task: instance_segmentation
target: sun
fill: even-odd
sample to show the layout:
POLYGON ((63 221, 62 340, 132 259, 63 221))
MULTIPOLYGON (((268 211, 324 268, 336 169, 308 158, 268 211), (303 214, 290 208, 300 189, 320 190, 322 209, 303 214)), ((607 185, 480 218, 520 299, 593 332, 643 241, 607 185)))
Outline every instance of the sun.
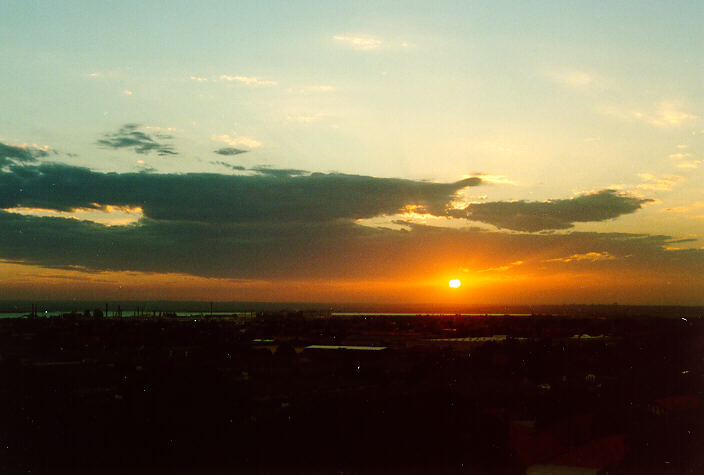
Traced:
POLYGON ((452 279, 454 280, 450 280, 448 284, 450 288, 457 288, 461 286, 461 284, 460 280, 456 279, 452 279))

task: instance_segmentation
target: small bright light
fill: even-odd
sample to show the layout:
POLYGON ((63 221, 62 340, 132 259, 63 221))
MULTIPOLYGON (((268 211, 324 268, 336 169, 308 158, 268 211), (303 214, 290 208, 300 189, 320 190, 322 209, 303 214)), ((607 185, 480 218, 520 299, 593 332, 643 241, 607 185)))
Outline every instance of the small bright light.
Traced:
POLYGON ((461 286, 461 284, 460 280, 456 279, 452 279, 454 280, 450 280, 448 285, 452 288, 457 288, 461 286))

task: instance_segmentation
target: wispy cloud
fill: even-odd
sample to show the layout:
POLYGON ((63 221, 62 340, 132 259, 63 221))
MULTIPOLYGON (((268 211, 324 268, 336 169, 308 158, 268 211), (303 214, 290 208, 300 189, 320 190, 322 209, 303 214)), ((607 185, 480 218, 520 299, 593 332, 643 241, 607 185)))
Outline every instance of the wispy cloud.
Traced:
POLYGON ((236 171, 244 171, 248 169, 244 166, 231 164, 224 161, 213 161, 209 163, 211 163, 215 165, 219 165, 236 171))
POLYGON ((688 147, 685 145, 678 145, 676 149, 682 150, 668 155, 668 159, 675 160, 678 162, 674 165, 680 169, 697 169, 702 161, 694 159, 691 153, 684 151, 688 147))
POLYGON ((238 75, 236 76, 222 75, 218 78, 221 80, 231 82, 238 82, 250 86, 276 86, 278 82, 271 80, 266 80, 251 76, 242 76, 238 75))
POLYGON ((669 175, 669 174, 658 176, 648 173, 641 173, 637 175, 645 182, 640 184, 636 185, 637 189, 648 191, 670 191, 675 185, 684 180, 684 177, 677 175, 669 175))
POLYGON ((681 102, 667 101, 662 101, 655 106, 648 108, 632 108, 617 106, 601 106, 598 110, 603 114, 627 121, 640 121, 659 128, 678 128, 692 123, 698 119, 698 116, 688 111, 687 106, 681 102))
POLYGON ((249 151, 232 147, 225 147, 214 151, 214 153, 225 156, 232 156, 240 154, 246 153, 249 151))
POLYGON ((214 77, 192 76, 188 77, 191 81, 203 83, 208 82, 218 82, 222 81, 227 82, 234 82, 253 87, 271 87, 279 85, 276 81, 272 80, 264 79, 253 76, 233 75, 222 74, 222 75, 214 77))
POLYGON ((480 177, 483 183, 494 184, 508 184, 515 185, 516 181, 508 177, 503 175, 481 174, 473 175, 472 176, 480 177))
POLYGON ((647 120, 653 125, 659 127, 679 127, 695 120, 699 117, 686 111, 683 104, 676 102, 663 101, 658 106, 656 113, 647 120))
POLYGON ((684 160, 677 163, 676 167, 680 169, 696 169, 700 166, 701 162, 700 160, 684 160))
POLYGON ((379 48, 383 44, 382 40, 374 37, 368 36, 337 35, 333 36, 333 38, 337 43, 343 44, 357 50, 371 50, 379 48))
MULTIPOLYGON (((683 176, 669 174, 657 175, 650 173, 638 173, 641 183, 627 184, 622 183, 609 185, 610 189, 629 194, 636 197, 643 197, 644 193, 663 192, 669 191, 678 184, 685 180, 683 176)), ((648 200, 648 202, 654 202, 654 200, 648 200)))
POLYGON ((486 269, 482 269, 474 272, 504 272, 509 270, 513 268, 524 264, 524 261, 520 260, 518 260, 506 265, 488 268, 486 269))
POLYGON ((310 86, 306 86, 297 88, 289 88, 287 92, 294 93, 302 94, 313 93, 329 93, 337 91, 337 87, 330 85, 314 85, 310 86))
MULTIPOLYGON (((178 129, 174 127, 165 127, 149 125, 146 125, 141 127, 144 130, 159 134, 173 133, 177 131, 178 129)), ((160 135, 160 136, 165 137, 170 137, 165 135, 160 135)))
POLYGON ((159 133, 152 135, 140 130, 140 125, 136 124, 124 124, 117 132, 105 134, 103 138, 97 141, 97 144, 107 148, 118 149, 131 149, 140 154, 147 154, 153 152, 160 156, 178 155, 171 144, 160 142, 160 140, 167 140, 172 138, 172 136, 159 133))
POLYGON ((228 144, 230 146, 235 148, 244 146, 245 147, 252 149, 262 146, 261 142, 253 138, 245 136, 232 136, 225 134, 221 135, 213 135, 212 140, 228 144))
POLYGON ((565 257, 548 259, 543 262, 559 262, 563 263, 578 262, 587 262, 608 261, 616 259, 616 257, 608 252, 586 252, 588 253, 575 254, 565 257))
POLYGON ((667 208, 660 210, 660 212, 667 213, 688 213, 692 211, 704 209, 704 201, 698 201, 685 206, 673 207, 667 208))
POLYGON ((602 105, 598 107, 598 111, 602 114, 616 118, 622 120, 644 120, 645 114, 637 109, 628 108, 619 106, 609 105, 602 105))
POLYGON ((303 88, 307 92, 333 92, 337 90, 336 87, 329 85, 318 85, 314 86, 310 86, 303 88))
POLYGON ((670 159, 682 160, 692 156, 691 155, 691 154, 687 152, 679 152, 671 154, 669 156, 670 159))
POLYGON ((286 116, 286 120, 290 122, 309 123, 315 122, 322 119, 325 115, 321 113, 313 114, 307 114, 291 113, 286 116))
POLYGON ((546 72, 546 77, 551 80, 551 81, 560 85, 572 88, 583 88, 595 85, 596 79, 594 75, 581 70, 571 69, 559 69, 546 72))

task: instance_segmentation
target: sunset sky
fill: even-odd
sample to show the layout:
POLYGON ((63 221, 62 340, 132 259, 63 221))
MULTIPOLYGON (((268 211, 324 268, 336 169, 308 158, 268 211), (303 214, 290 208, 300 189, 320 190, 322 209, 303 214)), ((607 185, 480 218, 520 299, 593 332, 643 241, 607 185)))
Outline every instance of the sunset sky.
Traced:
POLYGON ((704 2, 549 2, 328 2, 42 2, 9 0, 0 4, 0 299, 160 299, 335 302, 704 304, 704 2), (450 279, 462 280, 458 289, 448 287, 450 279))

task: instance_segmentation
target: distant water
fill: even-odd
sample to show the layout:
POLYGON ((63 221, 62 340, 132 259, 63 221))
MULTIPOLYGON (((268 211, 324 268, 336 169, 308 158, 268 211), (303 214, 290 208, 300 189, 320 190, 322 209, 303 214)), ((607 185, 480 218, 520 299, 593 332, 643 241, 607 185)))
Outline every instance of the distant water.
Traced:
POLYGON ((447 312, 441 313, 429 313, 423 312, 407 313, 385 312, 369 312, 365 313, 357 312, 332 312, 331 316, 389 316, 393 317, 396 316, 443 316, 447 317, 456 316, 464 317, 479 316, 530 316, 533 314, 523 313, 451 313, 447 312))
MULTIPOLYGON (((414 317, 419 316, 456 317, 481 317, 485 316, 494 317, 508 316, 513 317, 529 317, 537 313, 487 312, 420 312, 332 312, 328 314, 332 317, 414 317)), ((649 315, 680 318, 685 321, 689 318, 704 318, 704 307, 630 307, 630 309, 642 310, 647 315, 647 309, 653 310, 649 315)), ((206 318, 211 315, 218 317, 236 316, 241 317, 253 317, 257 312, 248 311, 212 312, 205 310, 178 310, 167 312, 171 315, 182 318, 194 316, 206 318)), ((615 313, 611 314, 606 312, 593 315, 582 313, 571 314, 565 311, 552 313, 552 315, 587 317, 627 317, 639 314, 632 312, 615 313)), ((52 317, 57 317, 69 312, 59 309, 49 310, 40 310, 36 313, 39 318, 52 317)), ((18 318, 29 315, 29 311, 24 312, 0 312, 0 320, 18 318)), ((135 315, 135 310, 125 308, 122 312, 122 317, 128 319, 135 315)), ((145 317, 159 314, 150 309, 144 312, 145 317)), ((328 312, 324 309, 317 309, 323 314, 328 312)), ((111 307, 109 314, 113 316, 111 307)), ((562 310, 570 308, 565 306, 562 310)), ((548 316, 551 312, 545 312, 548 316)), ((268 311, 278 311, 276 310, 263 310, 268 311)))
MULTIPOLYGON (((212 314, 209 312, 175 312, 176 317, 180 317, 201 316, 206 317, 211 316, 219 316, 219 317, 236 315, 244 317, 251 316, 253 312, 213 312, 212 314)), ((5 319, 20 318, 29 315, 30 312, 15 313, 9 312, 0 312, 0 319, 5 319)), ((44 312, 41 311, 36 313, 38 318, 57 317, 69 312, 48 311, 44 312)), ((134 316, 132 311, 123 311, 122 318, 128 319, 134 316)), ((112 313, 111 313, 109 318, 113 318, 112 313)), ((151 311, 147 315, 152 316, 151 311)))
POLYGON ((544 315, 576 317, 584 318, 635 317, 704 318, 704 306, 668 306, 604 304, 544 305, 502 305, 496 304, 474 305, 412 304, 348 303, 277 302, 183 301, 93 301, 67 300, 0 300, 0 318, 17 317, 29 313, 32 305, 36 305, 42 315, 46 309, 50 315, 75 311, 102 309, 108 304, 110 313, 121 306, 123 316, 132 316, 135 309, 142 310, 146 313, 163 312, 176 312, 179 316, 198 315, 209 315, 211 309, 223 316, 241 312, 313 311, 332 312, 334 316, 371 316, 375 315, 406 316, 426 315, 451 316, 459 314, 463 316, 544 315))
MULTIPOLYGON (((457 316, 461 317, 500 316, 505 316, 524 317, 531 316, 531 314, 515 313, 422 313, 414 313, 410 312, 406 313, 400 312, 334 312, 330 314, 333 317, 370 317, 375 316, 379 317, 430 316, 448 317, 457 316)), ((220 317, 233 315, 245 317, 254 315, 252 312, 212 312, 175 312, 177 317, 201 316, 206 317, 211 315, 220 317)), ((28 315, 29 312, 21 313, 0 313, 0 319, 19 318, 28 315)), ((37 312, 39 318, 60 316, 66 312, 49 311, 45 312, 37 312)), ((122 318, 131 318, 134 312, 128 311, 123 311, 122 318)))
POLYGON ((19 318, 27 314, 28 313, 0 313, 0 319, 19 318))

